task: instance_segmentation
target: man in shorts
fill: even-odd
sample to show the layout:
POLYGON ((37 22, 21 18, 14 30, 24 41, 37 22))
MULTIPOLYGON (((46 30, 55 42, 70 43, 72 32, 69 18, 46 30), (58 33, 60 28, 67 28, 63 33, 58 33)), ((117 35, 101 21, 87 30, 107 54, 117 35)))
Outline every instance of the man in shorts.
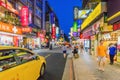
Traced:
POLYGON ((99 70, 105 71, 104 70, 105 65, 107 54, 107 50, 105 46, 103 46, 103 41, 101 39, 100 44, 97 48, 97 54, 98 64, 99 70))

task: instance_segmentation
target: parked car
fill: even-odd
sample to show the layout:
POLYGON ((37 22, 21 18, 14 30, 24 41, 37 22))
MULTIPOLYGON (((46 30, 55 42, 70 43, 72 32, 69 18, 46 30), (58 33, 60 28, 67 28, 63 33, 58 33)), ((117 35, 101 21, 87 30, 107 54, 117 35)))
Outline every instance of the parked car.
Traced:
POLYGON ((45 71, 46 63, 46 61, 44 57, 37 55, 31 51, 27 49, 14 47, 6 47, 0 46, 0 80, 37 80, 39 76, 43 76, 45 71))

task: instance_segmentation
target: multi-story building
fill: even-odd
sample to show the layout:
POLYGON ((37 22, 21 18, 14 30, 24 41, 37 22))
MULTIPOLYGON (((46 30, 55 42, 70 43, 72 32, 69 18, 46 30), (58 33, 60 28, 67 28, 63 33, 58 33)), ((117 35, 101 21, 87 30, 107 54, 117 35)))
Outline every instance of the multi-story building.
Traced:
POLYGON ((58 38, 59 32, 59 23, 58 19, 56 15, 53 11, 53 10, 50 6, 48 2, 46 0, 46 5, 45 10, 46 8, 45 13, 45 24, 46 22, 45 28, 48 35, 46 35, 52 38, 54 37, 54 39, 57 38, 58 38), (53 35, 54 33, 54 36, 53 35))
POLYGON ((0 36, 1 34, 0 39, 1 37, 2 41, 0 41, 0 44, 3 45, 21 46, 24 44, 24 46, 34 48, 40 44, 39 41, 38 36, 37 38, 37 33, 38 33, 41 28, 42 30, 42 8, 43 10, 42 5, 42 0, 0 0, 1 5, 0 8, 0 25, 4 26, 2 27, 0 27, 1 28, 0 31, 0 36), (33 46, 30 46, 31 45, 33 46))
POLYGON ((107 0, 89 0, 87 4, 85 5, 83 9, 93 9, 91 13, 88 15, 87 16, 86 20, 85 18, 81 26, 81 32, 82 38, 89 40, 90 44, 89 43, 89 48, 91 48, 91 53, 92 55, 96 55, 95 52, 96 54, 96 49, 94 49, 98 46, 99 42, 102 38, 103 41, 105 37, 104 34, 106 35, 108 35, 104 33, 111 31, 112 31, 112 26, 107 24, 106 20, 107 6, 107 0))

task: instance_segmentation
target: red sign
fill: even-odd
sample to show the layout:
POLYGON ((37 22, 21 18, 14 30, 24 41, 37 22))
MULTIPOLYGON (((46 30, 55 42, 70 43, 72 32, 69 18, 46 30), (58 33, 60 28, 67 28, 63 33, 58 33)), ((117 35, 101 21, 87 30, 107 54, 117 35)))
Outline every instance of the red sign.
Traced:
POLYGON ((2 6, 14 13, 18 15, 18 11, 4 3, 4 2, 0 0, 0 6, 2 6))
POLYGON ((40 37, 41 41, 44 41, 45 37, 44 34, 43 34, 39 32, 38 33, 38 37, 40 37))
POLYGON ((116 24, 115 25, 114 23, 113 28, 114 31, 120 29, 120 23, 116 24))
POLYGON ((23 33, 26 32, 24 33, 31 32, 32 32, 32 28, 30 27, 22 27, 22 31, 23 33))
POLYGON ((13 37, 14 45, 16 47, 18 47, 18 37, 16 36, 13 37))
POLYGON ((29 10, 28 12, 28 7, 24 6, 23 6, 21 10, 21 20, 22 26, 27 26, 28 24, 28 19, 29 13, 28 15, 29 10))
POLYGON ((52 26, 52 38, 55 39, 56 37, 56 28, 54 23, 52 26))

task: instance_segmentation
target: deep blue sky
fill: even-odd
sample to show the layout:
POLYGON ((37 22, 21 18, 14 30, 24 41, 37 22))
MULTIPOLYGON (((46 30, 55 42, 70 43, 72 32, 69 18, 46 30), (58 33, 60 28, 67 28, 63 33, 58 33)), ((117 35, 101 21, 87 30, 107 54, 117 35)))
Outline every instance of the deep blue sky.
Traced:
POLYGON ((65 31, 64 32, 68 35, 68 34, 70 31, 70 27, 72 27, 73 23, 73 10, 74 6, 78 6, 81 7, 82 5, 82 0, 47 0, 55 13, 57 15, 61 29, 65 31))

